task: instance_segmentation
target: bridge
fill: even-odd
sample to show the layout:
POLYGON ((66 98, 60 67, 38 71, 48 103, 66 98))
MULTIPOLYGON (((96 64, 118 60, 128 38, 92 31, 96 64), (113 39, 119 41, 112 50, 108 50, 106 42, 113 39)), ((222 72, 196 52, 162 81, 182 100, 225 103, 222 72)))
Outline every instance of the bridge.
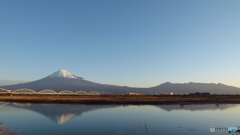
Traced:
POLYGON ((51 94, 55 95, 53 94, 58 94, 56 91, 48 89, 44 90, 43 90, 37 93, 38 94, 48 94, 53 95, 51 94))
POLYGON ((29 89, 28 89, 22 88, 24 89, 19 89, 12 92, 10 93, 13 94, 36 94, 37 92, 33 90, 29 89))
POLYGON ((5 93, 3 94, 18 95, 100 95, 100 93, 95 91, 90 92, 88 93, 85 91, 79 91, 75 92, 68 90, 64 90, 59 92, 53 91, 55 90, 48 89, 37 92, 31 89, 24 88, 12 91, 13 90, 8 90, 1 88, 0 89, 0 94, 1 94, 5 93))
POLYGON ((10 93, 11 91, 12 90, 8 90, 6 89, 0 88, 0 93, 10 93))

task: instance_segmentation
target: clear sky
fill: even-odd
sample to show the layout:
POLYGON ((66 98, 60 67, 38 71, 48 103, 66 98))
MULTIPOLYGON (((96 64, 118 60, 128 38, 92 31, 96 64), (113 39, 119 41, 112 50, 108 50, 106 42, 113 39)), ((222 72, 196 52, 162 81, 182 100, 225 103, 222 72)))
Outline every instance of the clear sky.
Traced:
POLYGON ((0 79, 29 80, 36 80, 49 75, 58 70, 63 69, 94 82, 110 84, 140 87, 148 87, 155 86, 168 81, 175 83, 197 82, 210 83, 220 83, 240 87, 240 0, 0 0, 0 60, 1 64, 0 73, 0 79))

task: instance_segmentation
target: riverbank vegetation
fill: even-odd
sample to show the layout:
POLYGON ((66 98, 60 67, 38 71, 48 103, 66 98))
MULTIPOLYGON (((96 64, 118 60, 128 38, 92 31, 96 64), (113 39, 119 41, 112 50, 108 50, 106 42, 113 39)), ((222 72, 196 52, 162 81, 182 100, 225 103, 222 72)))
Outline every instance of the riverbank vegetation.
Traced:
POLYGON ((61 96, 45 95, 11 95, 13 96, 7 95, 0 95, 0 101, 17 102, 23 102, 52 103, 74 103, 95 104, 152 104, 173 103, 191 102, 208 103, 215 102, 220 103, 224 103, 228 102, 232 103, 237 102, 235 103, 240 103, 240 95, 83 95, 73 96, 65 95, 61 96))

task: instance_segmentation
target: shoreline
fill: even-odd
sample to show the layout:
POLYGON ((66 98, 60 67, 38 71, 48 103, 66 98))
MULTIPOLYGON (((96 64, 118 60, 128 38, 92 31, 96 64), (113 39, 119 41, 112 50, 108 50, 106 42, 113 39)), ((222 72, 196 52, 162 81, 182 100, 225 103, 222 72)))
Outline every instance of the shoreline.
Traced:
POLYGON ((132 104, 136 105, 141 104, 186 104, 191 103, 195 104, 214 103, 240 103, 240 95, 186 95, 63 95, 59 96, 53 95, 11 95, 13 96, 7 95, 0 95, 0 101, 8 102, 12 102, 43 103, 59 103, 80 104, 132 104))

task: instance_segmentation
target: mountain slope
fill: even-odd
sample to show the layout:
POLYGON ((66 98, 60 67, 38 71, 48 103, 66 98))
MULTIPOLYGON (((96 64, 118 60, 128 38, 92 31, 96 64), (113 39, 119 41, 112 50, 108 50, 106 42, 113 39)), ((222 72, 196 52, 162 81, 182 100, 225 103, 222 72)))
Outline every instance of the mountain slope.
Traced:
POLYGON ((79 77, 70 73, 65 70, 60 70, 42 79, 31 82, 13 85, 3 86, 0 87, 3 88, 11 90, 15 90, 23 88, 26 88, 31 89, 36 91, 40 91, 46 89, 51 89, 57 91, 55 92, 59 92, 63 90, 70 90, 74 92, 79 91, 85 91, 87 92, 96 91, 102 94, 124 94, 132 92, 139 93, 151 94, 156 93, 162 94, 171 92, 178 93, 186 93, 205 92, 209 92, 212 94, 240 94, 240 88, 229 86, 223 84, 205 83, 182 83, 184 84, 177 83, 173 83, 167 82, 157 86, 149 88, 141 88, 125 87, 113 85, 102 84, 89 81, 81 77, 79 77))
MULTIPOLYGON (((79 78, 81 77, 78 77, 70 73, 65 70, 60 70, 56 72, 49 76, 51 78, 76 78, 74 79, 79 78)), ((83 79, 82 77, 81 79, 83 79)))
POLYGON ((126 87, 116 86, 112 85, 108 85, 92 82, 85 79, 81 77, 78 77, 70 73, 65 70, 60 70, 42 79, 31 82, 13 85, 3 86, 0 87, 3 88, 11 90, 15 90, 19 89, 24 88, 32 89, 36 91, 40 91, 46 89, 51 89, 56 91, 57 92, 64 90, 79 91, 87 91, 85 92, 97 91, 101 93, 112 93, 112 92, 116 93, 120 93, 126 91, 126 87))
POLYGON ((229 86, 223 84, 217 83, 219 84, 209 83, 192 83, 194 82, 186 83, 173 83, 167 82, 155 87, 149 88, 151 92, 168 93, 166 92, 183 93, 187 93, 204 92, 209 92, 212 94, 240 94, 240 88, 229 86))

